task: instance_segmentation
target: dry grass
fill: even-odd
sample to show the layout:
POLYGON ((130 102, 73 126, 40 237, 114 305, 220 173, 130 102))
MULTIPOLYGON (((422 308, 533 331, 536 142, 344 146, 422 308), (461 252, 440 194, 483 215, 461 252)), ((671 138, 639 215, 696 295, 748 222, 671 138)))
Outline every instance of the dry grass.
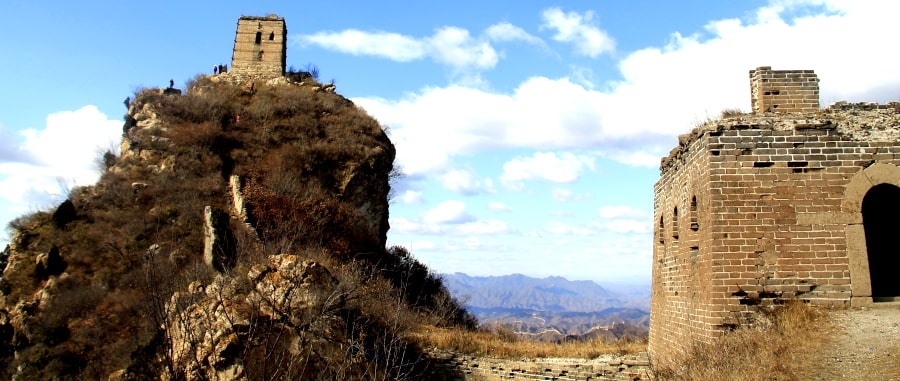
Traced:
POLYGON ((741 109, 737 108, 726 108, 728 109, 723 109, 720 114, 721 118, 728 118, 743 115, 745 114, 741 109))
POLYGON ((413 335, 422 347, 434 347, 445 350, 476 356, 484 356, 509 359, 558 357, 591 359, 604 354, 629 354, 647 351, 647 340, 636 340, 624 339, 614 342, 609 342, 602 340, 596 340, 584 342, 570 341, 562 343, 542 342, 517 339, 506 334, 483 330, 473 331, 458 329, 437 328, 432 326, 423 326, 413 335))
POLYGON ((709 344, 699 344, 684 358, 654 363, 654 370, 658 380, 732 381, 751 380, 796 380, 805 370, 815 366, 815 353, 826 343, 831 327, 824 312, 799 302, 790 302, 784 305, 761 311, 756 322, 751 326, 730 332, 709 344))

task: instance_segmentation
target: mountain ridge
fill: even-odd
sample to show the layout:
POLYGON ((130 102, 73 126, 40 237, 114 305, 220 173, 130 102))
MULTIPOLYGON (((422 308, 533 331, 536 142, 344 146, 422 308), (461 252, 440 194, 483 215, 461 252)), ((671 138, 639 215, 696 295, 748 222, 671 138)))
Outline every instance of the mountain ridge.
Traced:
POLYGON ((459 272, 451 274, 441 274, 447 288, 457 299, 462 301, 468 311, 475 315, 483 326, 492 327, 499 325, 511 330, 520 337, 536 340, 556 341, 577 338, 589 339, 600 336, 609 339, 616 339, 624 336, 645 337, 649 326, 649 286, 644 290, 639 289, 629 294, 611 291, 593 281, 584 280, 572 281, 560 276, 536 278, 520 274, 513 274, 497 276, 473 276, 459 272))

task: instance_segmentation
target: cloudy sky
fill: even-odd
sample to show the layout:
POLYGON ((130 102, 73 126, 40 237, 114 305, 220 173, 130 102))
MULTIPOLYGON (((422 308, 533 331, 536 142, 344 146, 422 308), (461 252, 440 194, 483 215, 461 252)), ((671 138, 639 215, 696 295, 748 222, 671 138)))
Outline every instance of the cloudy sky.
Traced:
MULTIPOLYGON (((323 81, 334 80, 338 90, 388 127, 405 174, 391 206, 389 243, 404 246, 435 271, 488 275, 519 273, 540 277, 554 275, 605 282, 650 283, 652 187, 658 176, 658 162, 694 124, 732 108, 750 111, 748 71, 761 65, 781 69, 814 69, 820 78, 822 105, 840 100, 885 102, 900 99, 900 72, 895 40, 900 34, 900 1, 560 1, 556 2, 486 1, 277 2, 273 1, 66 1, 4 0, 0 5, 0 71, 4 88, 0 95, 0 224, 26 212, 53 207, 68 186, 92 184, 98 176, 95 159, 100 151, 119 145, 125 99, 140 87, 165 87, 172 78, 177 86, 221 63, 229 65, 237 17, 277 13, 288 22, 288 66, 318 66, 323 81)), ((0 233, 0 245, 9 240, 9 230, 0 233)))

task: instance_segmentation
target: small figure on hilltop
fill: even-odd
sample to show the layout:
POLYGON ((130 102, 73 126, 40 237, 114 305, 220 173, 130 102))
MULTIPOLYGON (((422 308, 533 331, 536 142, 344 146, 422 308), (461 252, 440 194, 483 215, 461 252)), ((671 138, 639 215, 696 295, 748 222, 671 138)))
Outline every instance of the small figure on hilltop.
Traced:
POLYGON ((218 66, 214 66, 214 75, 218 74, 218 66))
POLYGON ((126 108, 128 108, 130 107, 130 103, 131 101, 130 97, 126 97, 126 98, 123 103, 125 104, 126 108))
POLYGON ((172 79, 170 79, 169 86, 169 88, 173 88, 174 86, 174 80, 172 79))

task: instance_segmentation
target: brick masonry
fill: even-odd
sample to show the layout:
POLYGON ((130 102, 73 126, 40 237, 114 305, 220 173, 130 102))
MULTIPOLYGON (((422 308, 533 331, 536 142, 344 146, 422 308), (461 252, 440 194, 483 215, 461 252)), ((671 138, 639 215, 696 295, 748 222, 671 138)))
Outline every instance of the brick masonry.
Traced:
POLYGON ((816 112, 819 108, 819 101, 818 78, 812 70, 771 70, 771 67, 765 66, 750 71, 752 110, 757 113, 762 112, 816 112))
MULTIPOLYGON (((870 305, 898 289, 871 285, 896 282, 884 279, 887 275, 870 268, 866 234, 873 224, 865 225, 862 210, 863 201, 875 186, 900 188, 900 102, 883 105, 838 103, 824 110, 818 110, 818 80, 812 71, 773 71, 766 66, 750 72, 754 114, 731 115, 708 123, 679 138, 679 144, 661 163, 661 176, 655 186, 653 276, 649 351, 655 360, 673 359, 688 350, 694 342, 708 342, 726 330, 745 324, 759 307, 793 297, 818 305, 841 306, 870 305)), ((892 209, 890 198, 869 197, 870 203, 883 202, 892 209)), ((883 264, 886 259, 875 256, 873 260, 883 264)), ((897 266, 897 258, 886 263, 897 266)))
POLYGON ((269 15, 264 17, 252 16, 242 16, 238 19, 230 74, 235 77, 245 82, 269 79, 285 76, 287 29, 284 19, 274 15, 269 15))

